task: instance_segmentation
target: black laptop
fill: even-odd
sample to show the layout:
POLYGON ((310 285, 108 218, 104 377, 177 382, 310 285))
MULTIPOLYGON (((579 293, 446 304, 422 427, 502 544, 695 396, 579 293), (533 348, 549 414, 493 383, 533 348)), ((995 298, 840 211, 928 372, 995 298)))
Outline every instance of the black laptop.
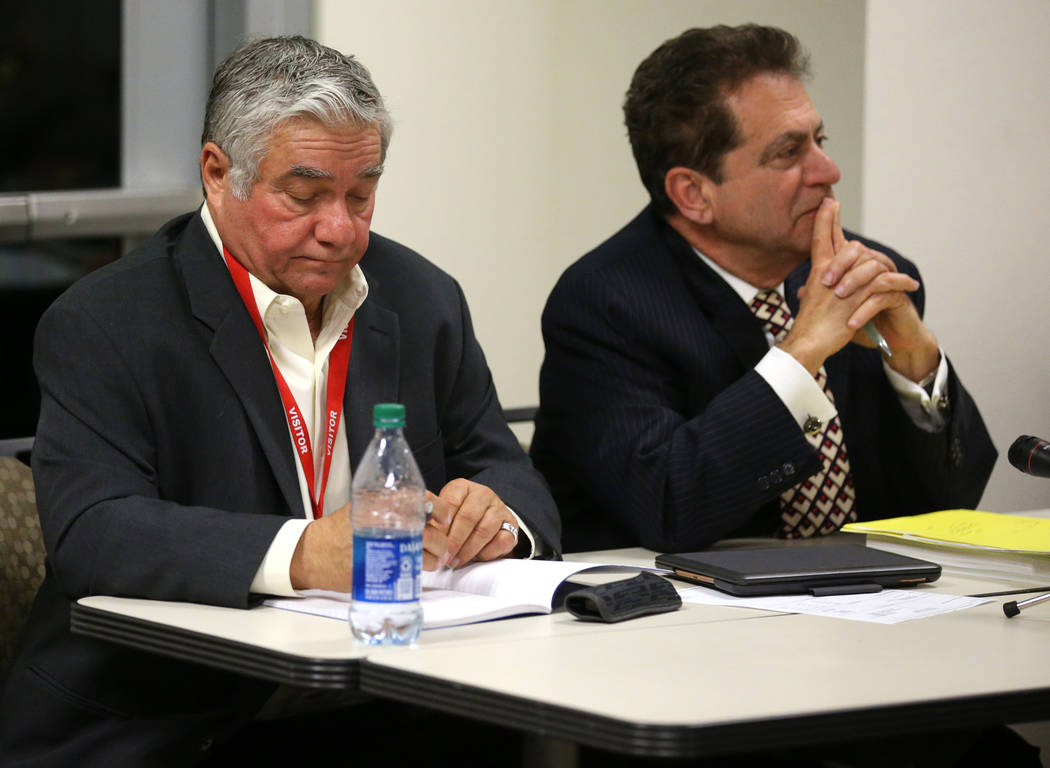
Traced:
POLYGON ((885 587, 902 587, 935 581, 940 577, 941 567, 935 563, 897 554, 855 545, 789 546, 752 549, 732 549, 656 555, 655 566, 671 570, 674 577, 740 596, 795 594, 831 595, 876 592, 885 587))

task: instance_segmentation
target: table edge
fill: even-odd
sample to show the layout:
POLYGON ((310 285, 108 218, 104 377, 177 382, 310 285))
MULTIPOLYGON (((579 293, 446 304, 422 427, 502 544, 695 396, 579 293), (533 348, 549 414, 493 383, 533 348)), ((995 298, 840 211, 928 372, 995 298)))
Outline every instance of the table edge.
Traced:
POLYGON ((563 739, 591 747, 640 756, 679 757, 701 757, 752 751, 758 743, 765 749, 798 747, 912 733, 1050 719, 1050 688, 865 708, 706 725, 644 724, 556 705, 391 668, 366 658, 360 668, 362 692, 531 732, 546 737, 563 739))
POLYGON ((115 613, 74 602, 70 615, 70 629, 74 633, 208 666, 277 683, 309 688, 342 689, 357 690, 360 678, 360 658, 336 659, 310 657, 287 653, 145 619, 115 613))

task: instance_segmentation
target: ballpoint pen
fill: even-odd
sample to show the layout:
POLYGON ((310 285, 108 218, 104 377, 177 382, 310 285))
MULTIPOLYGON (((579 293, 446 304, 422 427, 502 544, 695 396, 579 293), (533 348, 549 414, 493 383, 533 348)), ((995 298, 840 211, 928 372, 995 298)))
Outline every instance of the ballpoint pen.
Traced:
POLYGON ((876 344, 887 357, 892 357, 892 352, 890 347, 882 335, 870 321, 863 326, 863 330, 871 341, 876 344))

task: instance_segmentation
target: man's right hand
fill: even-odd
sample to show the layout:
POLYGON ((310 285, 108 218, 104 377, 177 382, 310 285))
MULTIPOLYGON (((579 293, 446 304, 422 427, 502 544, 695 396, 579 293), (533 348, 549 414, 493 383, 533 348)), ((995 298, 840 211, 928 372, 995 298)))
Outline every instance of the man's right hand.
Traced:
POLYGON ((806 284, 800 292, 800 306, 791 330, 779 346, 794 357, 814 376, 827 358, 852 340, 870 345, 861 332, 863 326, 881 312, 899 307, 910 300, 907 294, 918 289, 919 283, 909 276, 898 272, 889 257, 858 242, 845 240, 839 224, 839 202, 826 197, 818 210, 814 226, 811 253, 811 270, 806 284))
MULTIPOLYGON (((296 546, 290 566, 291 583, 294 589, 325 589, 349 593, 351 586, 353 547, 349 503, 333 513, 312 521, 307 525, 296 546)), ((448 549, 448 542, 445 531, 449 525, 444 513, 435 506, 434 514, 424 528, 423 541, 423 565, 425 570, 433 570, 448 549)))

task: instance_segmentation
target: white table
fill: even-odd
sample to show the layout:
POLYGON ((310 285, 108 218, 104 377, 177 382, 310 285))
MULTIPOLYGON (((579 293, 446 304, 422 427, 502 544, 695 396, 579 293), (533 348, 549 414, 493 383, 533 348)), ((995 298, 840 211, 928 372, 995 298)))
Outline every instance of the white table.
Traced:
POLYGON ((638 623, 621 631, 444 645, 428 644, 412 655, 387 649, 371 654, 362 669, 362 689, 387 697, 419 703, 497 723, 513 722, 536 733, 636 754, 695 755, 760 746, 764 749, 944 727, 1045 719, 1050 715, 1050 609, 1006 621, 997 602, 963 612, 895 625, 881 625, 798 615, 696 624, 684 612, 677 623, 638 623))
MULTIPOLYGON (((945 727, 1050 719, 1050 604, 1038 605, 1009 621, 1002 615, 1001 600, 963 612, 889 626, 745 609, 684 604, 680 611, 609 625, 577 621, 564 612, 426 631, 418 648, 365 648, 354 644, 342 622, 263 607, 245 611, 207 606, 102 597, 82 599, 73 610, 73 631, 274 681, 309 687, 348 688, 504 725, 511 723, 529 733, 633 754, 698 755, 790 746, 945 727)), ((1010 584, 946 576, 932 588, 959 594, 998 592, 1010 584)), ((641 549, 568 556, 590 562, 651 563, 654 554, 641 549)))

